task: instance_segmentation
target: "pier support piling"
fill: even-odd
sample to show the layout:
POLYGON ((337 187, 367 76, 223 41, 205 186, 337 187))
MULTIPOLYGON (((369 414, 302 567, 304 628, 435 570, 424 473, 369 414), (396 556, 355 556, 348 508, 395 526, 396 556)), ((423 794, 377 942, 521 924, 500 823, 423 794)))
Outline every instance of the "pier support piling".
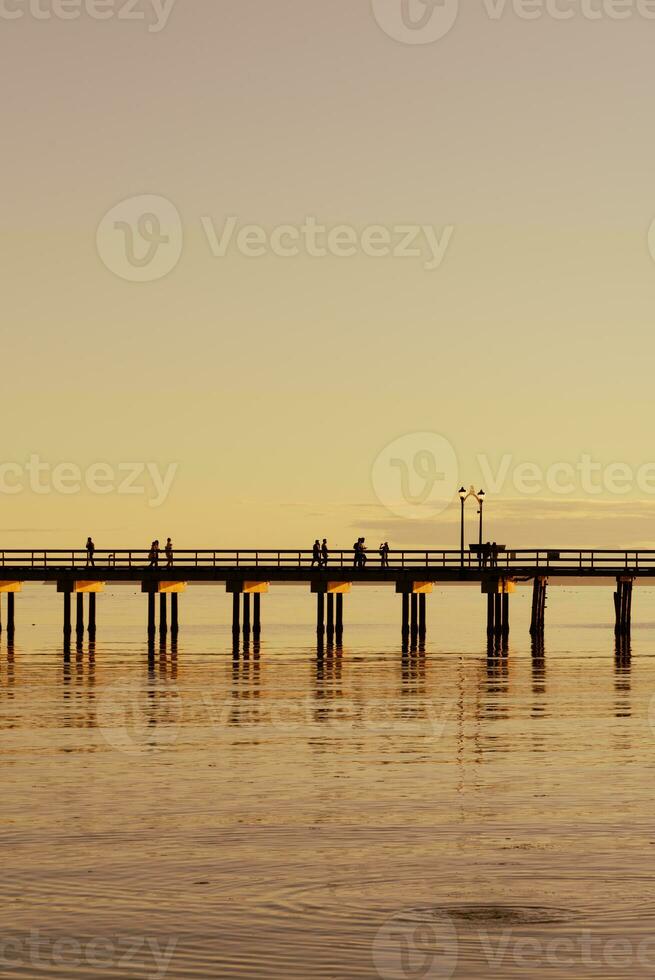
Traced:
POLYGON ((506 638, 509 634, 510 629, 509 622, 509 593, 504 592, 501 597, 501 634, 506 638))
POLYGON ((155 592, 151 591, 147 593, 148 611, 148 621, 147 628, 149 639, 155 636, 155 592))
POLYGON ((66 590, 63 594, 64 604, 64 622, 63 626, 64 638, 69 639, 72 631, 71 614, 71 592, 66 590))
POLYGON ((88 630, 89 636, 93 638, 96 632, 96 594, 92 592, 89 595, 88 622, 88 630))
POLYGON ((327 634, 330 639, 334 637, 334 601, 335 597, 333 593, 327 593, 327 634))
POLYGON ((15 595, 12 591, 7 594, 7 632, 9 643, 13 640, 15 629, 15 595))
POLYGON ((236 591, 233 594, 232 630, 234 637, 237 637, 240 631, 240 592, 236 591))
POLYGON ((325 631, 325 593, 319 591, 317 594, 317 635, 323 638, 325 631))
POLYGON ((421 593, 418 597, 418 602, 419 606, 418 613, 418 631, 420 639, 425 639, 427 630, 426 623, 426 609, 427 601, 425 593, 421 593))
POLYGON ((161 635, 166 635, 168 630, 167 615, 167 594, 161 591, 159 604, 160 608, 160 613, 159 630, 161 635))
POLYGON ((179 630, 179 610, 178 593, 174 592, 171 595, 171 633, 173 637, 177 637, 179 630))
POLYGON ((84 633, 84 607, 83 600, 84 598, 83 593, 79 592, 76 595, 76 632, 79 637, 84 633))
POLYGON ((410 598, 408 593, 402 593, 402 636, 404 640, 408 638, 410 630, 409 615, 410 598))
POLYGON ((617 577, 617 589, 614 595, 615 617, 615 634, 625 636, 630 635, 631 629, 631 619, 633 584, 633 579, 628 577, 617 577))
POLYGON ((250 637, 251 629, 251 610, 250 593, 243 592, 243 637, 250 637))
POLYGON ((253 633, 254 637, 259 637, 261 633, 261 593, 253 593, 253 633))
POLYGON ((418 635, 418 595, 415 593, 411 593, 411 622, 410 627, 412 636, 415 637, 418 635))
POLYGON ((510 631, 510 622, 509 613, 510 609, 509 598, 510 594, 515 591, 515 583, 512 579, 496 578, 490 578, 482 580, 482 591, 487 597, 487 633, 489 637, 501 637, 506 640, 510 631))
POLYGON ((494 628, 494 635, 499 636, 502 632, 502 595, 498 591, 494 596, 494 619, 495 623, 494 628))
POLYGON ((547 592, 547 579, 539 576, 534 579, 533 590, 530 632, 533 636, 544 632, 546 600, 547 592))
POLYGON ((493 635, 495 631, 495 597, 491 592, 487 596, 487 632, 489 636, 493 635))
POLYGON ((343 593, 336 593, 336 621, 335 626, 337 639, 341 638, 343 634, 343 593))

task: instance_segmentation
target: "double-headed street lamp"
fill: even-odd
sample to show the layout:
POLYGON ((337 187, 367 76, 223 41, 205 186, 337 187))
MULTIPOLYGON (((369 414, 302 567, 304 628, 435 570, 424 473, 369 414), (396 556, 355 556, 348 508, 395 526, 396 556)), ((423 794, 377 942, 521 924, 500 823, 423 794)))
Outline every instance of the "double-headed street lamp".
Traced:
POLYGON ((483 506, 485 495, 484 490, 478 490, 477 494, 472 484, 468 491, 462 486, 459 491, 461 506, 461 514, 460 527, 461 531, 460 538, 461 566, 464 567, 464 552, 465 548, 464 533, 464 506, 466 501, 469 497, 473 497, 477 502, 479 508, 477 512, 479 516, 479 542, 480 548, 482 548, 483 534, 483 506))

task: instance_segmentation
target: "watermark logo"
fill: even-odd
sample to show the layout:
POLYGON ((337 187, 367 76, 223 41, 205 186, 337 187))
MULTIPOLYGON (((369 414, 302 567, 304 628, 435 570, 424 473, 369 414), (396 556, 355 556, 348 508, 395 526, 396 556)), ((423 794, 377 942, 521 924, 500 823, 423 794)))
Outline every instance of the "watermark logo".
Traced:
POLYGON ((150 282, 162 279, 176 267, 181 257, 183 244, 183 231, 181 217, 176 207, 166 198, 155 195, 141 195, 126 199, 111 209, 102 219, 97 230, 96 240, 98 253, 105 266, 118 277, 131 282, 150 282))
POLYGON ((457 931, 451 918, 443 912, 433 909, 405 909, 391 916, 378 930, 373 942, 372 953, 374 966, 381 980, 409 980, 414 977, 423 980, 447 980, 452 977, 457 967, 458 955, 458 940, 457 931))
POLYGON ((96 708, 97 724, 106 742, 113 748, 129 756, 139 756, 168 748, 176 742, 182 721, 183 709, 181 696, 176 686, 169 683, 159 683, 148 686, 138 682, 119 682, 107 687, 99 696, 96 708))
POLYGON ((400 437, 385 447, 375 460, 372 469, 372 482, 374 491, 379 501, 395 516, 412 519, 431 518, 445 511, 452 501, 458 484, 458 462, 454 448, 446 438, 434 432, 416 432, 400 437))
POLYGON ((405 44, 413 45, 433 43, 447 35, 456 22, 459 10, 459 0, 372 0, 373 13, 382 30, 391 38, 405 44))

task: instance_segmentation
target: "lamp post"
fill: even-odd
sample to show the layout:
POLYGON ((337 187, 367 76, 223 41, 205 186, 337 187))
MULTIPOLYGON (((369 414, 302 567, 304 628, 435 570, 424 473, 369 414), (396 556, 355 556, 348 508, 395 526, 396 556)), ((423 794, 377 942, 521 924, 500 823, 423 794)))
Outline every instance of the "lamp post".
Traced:
POLYGON ((461 567, 464 568, 464 505, 468 495, 466 490, 464 487, 460 487, 459 493, 461 505, 460 518, 460 559, 461 567))
MULTIPOLYGON (((466 500, 471 496, 478 502, 479 528, 479 541, 480 549, 482 546, 483 522, 483 505, 485 496, 485 492, 481 490, 476 493, 473 485, 471 485, 468 491, 462 486, 459 490, 459 494, 461 506, 460 515, 460 557, 461 567, 464 568, 464 553, 465 549, 464 532, 464 508, 466 500)), ((480 550, 480 564, 482 561, 482 554, 480 550)))

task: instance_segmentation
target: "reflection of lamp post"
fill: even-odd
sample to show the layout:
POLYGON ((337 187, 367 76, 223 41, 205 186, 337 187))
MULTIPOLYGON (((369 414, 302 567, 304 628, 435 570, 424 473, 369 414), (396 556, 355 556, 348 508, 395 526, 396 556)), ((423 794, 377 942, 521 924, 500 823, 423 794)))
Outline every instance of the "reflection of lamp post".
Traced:
MULTIPOLYGON (((482 529, 483 507, 485 494, 483 489, 476 493, 473 485, 467 490, 462 486, 459 491, 461 505, 460 520, 460 551, 461 567, 464 568, 464 552, 465 548, 464 539, 464 508, 465 502, 469 497, 473 497, 477 501, 479 508, 478 512, 479 516, 479 543, 482 547, 482 529)), ((480 553, 480 561, 483 559, 480 553)))

